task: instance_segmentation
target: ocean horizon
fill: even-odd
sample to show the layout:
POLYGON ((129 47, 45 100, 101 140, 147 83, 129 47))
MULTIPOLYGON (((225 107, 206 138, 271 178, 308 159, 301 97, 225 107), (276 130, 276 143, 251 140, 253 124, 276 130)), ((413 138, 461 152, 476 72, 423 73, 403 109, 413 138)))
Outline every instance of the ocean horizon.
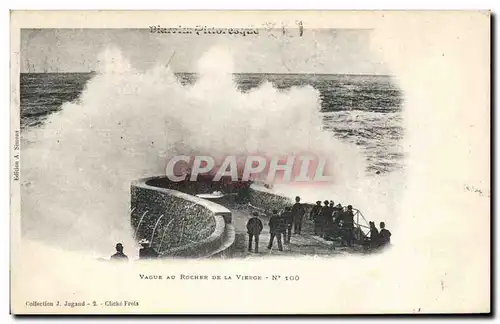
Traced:
MULTIPOLYGON (((385 172, 401 168, 403 155, 400 143, 403 133, 401 107, 402 109, 402 93, 388 76, 378 75, 310 74, 234 73, 235 86, 243 93, 257 89, 267 82, 280 92, 295 87, 312 87, 318 91, 318 107, 323 120, 323 128, 337 138, 360 147, 365 151, 369 170, 385 172)), ((21 73, 21 99, 21 127, 23 131, 36 127, 42 127, 50 115, 64 109, 64 103, 78 102, 87 85, 97 74, 92 72, 49 72, 45 73, 21 73)), ((174 74, 183 86, 194 84, 198 78, 196 73, 179 72, 174 74)))
MULTIPOLYGON (((333 76, 349 76, 372 77, 384 77, 395 78, 395 75, 383 74, 373 74, 365 73, 367 74, 345 73, 315 73, 305 72, 301 73, 297 72, 284 73, 264 72, 235 72, 230 74, 253 75, 310 75, 333 76)), ((52 71, 48 72, 20 72, 20 74, 87 74, 98 73, 95 71, 52 71)), ((200 74, 197 72, 174 72, 174 74, 200 74)))

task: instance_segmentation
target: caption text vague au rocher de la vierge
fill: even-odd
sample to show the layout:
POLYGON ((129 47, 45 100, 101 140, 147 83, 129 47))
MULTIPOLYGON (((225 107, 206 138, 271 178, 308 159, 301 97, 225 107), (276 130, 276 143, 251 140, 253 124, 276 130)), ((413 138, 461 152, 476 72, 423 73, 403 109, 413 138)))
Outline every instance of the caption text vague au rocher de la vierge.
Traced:
POLYGON ((174 275, 152 274, 143 274, 139 274, 139 278, 143 280, 217 280, 215 281, 222 280, 230 281, 235 280, 245 280, 262 281, 266 280, 275 281, 299 281, 300 277, 294 274, 288 275, 280 275, 276 274, 264 275, 241 275, 243 274, 228 275, 210 274, 212 275, 204 274, 186 274, 174 275))

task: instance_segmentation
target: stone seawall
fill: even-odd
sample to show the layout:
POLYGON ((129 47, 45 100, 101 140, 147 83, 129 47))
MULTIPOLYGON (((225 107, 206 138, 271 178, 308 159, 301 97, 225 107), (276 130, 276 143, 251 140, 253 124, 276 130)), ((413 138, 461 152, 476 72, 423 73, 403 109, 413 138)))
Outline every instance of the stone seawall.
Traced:
POLYGON ((144 238, 151 241, 152 246, 164 256, 206 257, 217 251, 222 246, 227 243, 227 227, 224 219, 231 219, 231 213, 227 208, 203 199, 175 190, 150 186, 146 182, 156 178, 148 178, 133 182, 131 186, 131 222, 137 241, 144 238))
MULTIPOLYGON (((233 195, 229 194, 219 200, 215 199, 208 200, 194 196, 198 193, 210 192, 217 184, 206 184, 210 179, 193 183, 187 187, 182 183, 174 183, 163 177, 152 177, 134 181, 131 186, 131 222, 137 241, 144 238, 152 242, 152 246, 165 257, 171 256, 190 257, 226 257, 230 255, 234 247, 235 235, 235 229, 232 223, 232 212, 228 208, 248 203, 269 216, 274 208, 281 212, 287 206, 292 206, 294 201, 287 197, 281 196, 264 187, 254 184, 232 191, 238 194, 236 202, 232 199, 233 195)), ((307 216, 312 205, 305 204, 307 216)))

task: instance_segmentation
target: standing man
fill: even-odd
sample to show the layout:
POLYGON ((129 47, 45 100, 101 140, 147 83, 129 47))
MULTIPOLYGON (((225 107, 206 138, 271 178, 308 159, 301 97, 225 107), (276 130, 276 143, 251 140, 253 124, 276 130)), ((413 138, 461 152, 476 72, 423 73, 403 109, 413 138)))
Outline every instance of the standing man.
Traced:
POLYGON ((128 261, 128 257, 123 253, 123 247, 122 243, 117 243, 115 247, 116 251, 116 253, 111 256, 111 260, 128 261))
POLYGON ((273 214, 270 219, 269 221, 270 233, 270 240, 268 245, 267 248, 270 249, 272 248, 274 239, 276 236, 278 243, 278 247, 279 251, 283 251, 283 249, 281 237, 282 233, 284 233, 285 229, 285 223, 283 218, 278 215, 278 211, 277 210, 273 210, 273 214))
POLYGON ((330 233, 332 220, 333 220, 333 208, 331 208, 328 200, 324 200, 324 205, 321 211, 322 223, 320 235, 323 238, 327 237, 330 233))
POLYGON ((345 240, 348 246, 352 246, 353 239, 354 221, 354 214, 352 209, 352 205, 347 205, 347 210, 344 214, 344 225, 343 225, 345 230, 344 235, 345 233, 345 240))
POLYGON ((293 216, 291 210, 291 208, 287 206, 281 216, 283 219, 285 223, 284 242, 286 244, 290 243, 293 221, 293 216))
POLYGON ((340 230, 344 221, 344 213, 342 205, 339 203, 334 209, 334 221, 337 227, 340 230))
POLYGON ((317 201, 315 206, 311 209, 310 215, 310 219, 314 221, 314 234, 319 236, 322 231, 321 229, 323 225, 323 220, 321 211, 322 207, 321 205, 321 201, 317 201))
MULTIPOLYGON (((331 227, 330 232, 330 236, 334 239, 338 238, 340 235, 340 220, 337 220, 337 216, 339 215, 339 207, 335 205, 333 201, 330 201, 330 208, 332 212, 332 216, 330 224, 331 227)), ((342 208, 340 208, 340 211, 342 211, 342 208)))
POLYGON ((261 221, 258 217, 258 212, 253 212, 253 217, 251 217, 248 221, 246 225, 247 231, 249 238, 248 251, 251 252, 252 250, 252 241, 254 237, 255 239, 255 253, 258 253, 259 236, 262 231, 263 227, 263 225, 261 221))
POLYGON ((292 210, 292 214, 294 226, 294 234, 298 234, 299 235, 301 234, 301 230, 303 218, 305 211, 304 207, 300 202, 300 198, 298 195, 295 199, 296 203, 293 205, 292 210))
POLYGON ((381 247, 383 247, 389 245, 390 243, 391 232, 385 228, 385 222, 381 222, 380 225, 381 231, 380 229, 379 236, 379 243, 381 247))
POLYGON ((326 238, 331 239, 335 237, 336 233, 335 228, 334 217, 335 209, 335 205, 333 200, 330 200, 329 205, 328 205, 326 200, 325 200, 324 221, 324 233, 326 238))
POLYGON ((375 225, 376 224, 372 221, 369 222, 370 227, 370 231, 369 233, 370 235, 369 246, 371 249, 376 248, 379 241, 379 232, 375 225))

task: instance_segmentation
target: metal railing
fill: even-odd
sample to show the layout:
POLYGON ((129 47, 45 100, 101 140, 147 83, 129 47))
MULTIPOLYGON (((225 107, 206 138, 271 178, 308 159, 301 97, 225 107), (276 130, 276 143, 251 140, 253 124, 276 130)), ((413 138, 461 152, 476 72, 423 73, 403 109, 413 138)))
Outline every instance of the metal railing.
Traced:
MULTIPOLYGON (((354 214, 354 228, 357 228, 361 237, 355 238, 361 241, 369 235, 370 231, 369 223, 366 219, 363 214, 359 209, 353 208, 352 210, 354 214), (366 232, 362 229, 367 229, 368 231, 366 232)), ((269 210, 255 206, 249 203, 247 203, 247 207, 248 207, 253 210, 256 210, 263 213, 269 213, 269 210)))

